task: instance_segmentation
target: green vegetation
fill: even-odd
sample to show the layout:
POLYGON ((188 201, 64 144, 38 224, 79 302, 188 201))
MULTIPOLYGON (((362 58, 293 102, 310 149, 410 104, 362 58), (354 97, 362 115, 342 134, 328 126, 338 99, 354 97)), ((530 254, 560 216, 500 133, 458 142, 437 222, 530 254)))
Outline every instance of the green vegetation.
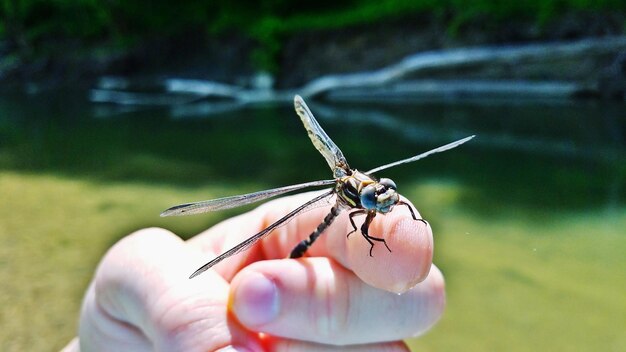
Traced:
POLYGON ((87 46, 106 42, 124 46, 155 37, 174 36, 190 31, 202 31, 218 35, 230 32, 237 32, 256 41, 259 46, 252 58, 258 66, 268 69, 276 69, 275 55, 280 50, 282 39, 291 34, 303 31, 343 27, 382 21, 422 13, 445 17, 453 31, 467 22, 477 18, 501 21, 513 18, 526 18, 543 24, 555 16, 570 11, 626 11, 626 3, 618 0, 535 0, 519 2, 478 1, 390 0, 354 0, 342 2, 305 0, 296 4, 285 0, 216 2, 196 1, 175 2, 159 0, 148 3, 135 0, 112 2, 104 2, 92 0, 59 0, 55 1, 33 0, 0 0, 0 37, 14 44, 22 56, 45 55, 47 50, 52 50, 51 38, 57 45, 60 39, 77 40, 87 46))

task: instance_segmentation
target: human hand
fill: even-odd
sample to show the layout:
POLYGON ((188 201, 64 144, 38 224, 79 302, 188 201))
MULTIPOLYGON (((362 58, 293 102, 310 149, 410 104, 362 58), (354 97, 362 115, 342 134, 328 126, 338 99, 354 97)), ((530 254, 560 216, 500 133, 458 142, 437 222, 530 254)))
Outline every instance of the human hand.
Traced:
POLYGON ((346 235, 352 228, 346 216, 340 216, 308 251, 309 257, 294 259, 275 259, 286 257, 294 245, 314 229, 328 211, 328 207, 315 209, 297 217, 243 253, 227 259, 191 281, 187 276, 205 262, 267 226, 311 197, 309 193, 271 201, 248 213, 226 220, 186 242, 166 230, 153 228, 138 231, 122 239, 109 250, 102 260, 84 298, 80 320, 79 336, 66 347, 65 351, 209 351, 229 348, 250 351, 278 350, 309 351, 408 351, 401 339, 422 334, 438 320, 445 304, 443 276, 431 263, 433 246, 431 227, 412 219, 408 211, 400 207, 385 216, 378 216, 371 225, 369 234, 385 238, 391 253, 381 244, 374 246, 373 257, 369 257, 369 244, 356 232, 346 239, 346 235))

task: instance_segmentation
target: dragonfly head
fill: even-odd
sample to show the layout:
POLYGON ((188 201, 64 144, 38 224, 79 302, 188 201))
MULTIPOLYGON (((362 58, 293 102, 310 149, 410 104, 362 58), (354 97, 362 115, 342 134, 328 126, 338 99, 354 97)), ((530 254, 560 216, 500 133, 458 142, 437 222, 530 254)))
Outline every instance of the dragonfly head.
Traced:
POLYGON ((371 210, 375 210, 381 213, 388 213, 399 200, 399 196, 395 182, 387 178, 381 178, 379 182, 373 183, 368 185, 362 189, 359 196, 360 196, 361 205, 366 209, 371 210))

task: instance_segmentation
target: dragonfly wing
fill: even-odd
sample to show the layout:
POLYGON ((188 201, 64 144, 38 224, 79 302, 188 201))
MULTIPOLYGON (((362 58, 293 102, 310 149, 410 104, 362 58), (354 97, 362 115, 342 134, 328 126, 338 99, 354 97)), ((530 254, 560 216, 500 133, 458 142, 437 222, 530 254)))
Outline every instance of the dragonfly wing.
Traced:
POLYGON ((298 94, 294 98, 294 103, 295 109, 307 131, 308 135, 316 149, 321 153, 326 160, 329 166, 333 171, 335 177, 339 177, 343 176, 350 170, 346 160, 338 146, 331 140, 316 120, 308 107, 302 98, 298 94))
POLYGON ((218 263, 225 259, 250 248, 255 243, 269 234, 275 229, 286 223, 294 217, 303 212, 310 209, 314 204, 323 200, 333 195, 335 191, 333 189, 322 194, 314 198, 295 209, 258 233, 252 236, 225 252, 221 254, 198 269, 189 277, 191 279, 209 269, 218 263))
POLYGON ((388 164, 375 168, 366 172, 366 174, 371 174, 377 172, 381 170, 390 168, 395 166, 412 162, 425 158, 430 155, 452 149, 470 140, 476 136, 474 135, 467 137, 462 139, 439 147, 418 155, 405 159, 388 164))
POLYGON ((162 212, 160 217, 171 216, 178 216, 196 214, 232 208, 259 201, 289 192, 305 188, 335 184, 336 180, 321 180, 267 190, 241 195, 227 197, 197 202, 182 204, 174 206, 162 212))

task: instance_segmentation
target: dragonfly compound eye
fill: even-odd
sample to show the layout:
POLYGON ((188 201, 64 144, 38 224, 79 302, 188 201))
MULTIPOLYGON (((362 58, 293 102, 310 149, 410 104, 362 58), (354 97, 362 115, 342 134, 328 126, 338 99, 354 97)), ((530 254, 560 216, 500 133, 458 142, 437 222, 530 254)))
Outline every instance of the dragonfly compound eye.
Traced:
POLYGON ((397 190, 397 187, 394 181, 388 178, 381 178, 379 182, 379 183, 387 189, 390 189, 397 190))
POLYGON ((376 193, 376 189, 374 185, 368 185, 361 190, 360 194, 360 198, 361 204, 364 208, 369 209, 375 209, 377 204, 376 193))

